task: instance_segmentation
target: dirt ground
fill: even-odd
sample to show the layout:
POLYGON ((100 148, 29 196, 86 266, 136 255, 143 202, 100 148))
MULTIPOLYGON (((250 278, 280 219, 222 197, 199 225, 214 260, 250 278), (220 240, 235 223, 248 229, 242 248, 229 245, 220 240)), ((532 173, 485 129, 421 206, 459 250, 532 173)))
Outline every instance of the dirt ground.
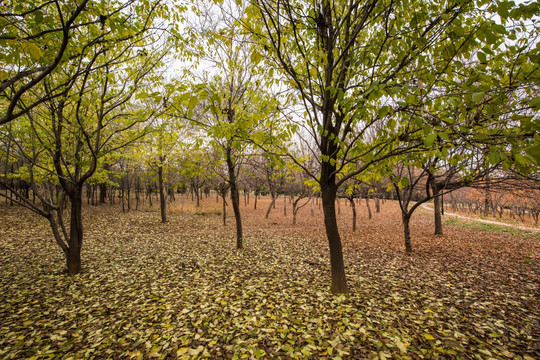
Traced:
POLYGON ((268 219, 263 218, 270 200, 262 197, 254 210, 254 199, 241 203, 246 249, 236 252, 234 221, 230 205, 227 210, 227 226, 222 226, 221 205, 214 196, 204 199, 198 209, 188 196, 179 196, 169 207, 169 222, 161 225, 157 205, 123 213, 118 205, 85 206, 85 241, 82 255, 84 272, 76 276, 65 276, 63 255, 53 240, 46 221, 21 208, 0 205, 0 358, 106 359, 243 358, 384 359, 540 359, 540 240, 535 233, 484 231, 463 227, 458 222, 444 227, 444 235, 435 237, 431 212, 419 208, 411 223, 413 254, 405 255, 398 206, 393 202, 382 203, 378 214, 372 201, 373 218, 369 219, 364 199, 358 206, 357 230, 352 233, 351 208, 341 199, 339 219, 351 295, 330 295, 329 290, 330 269, 321 209, 315 203, 312 217, 310 205, 300 209, 296 226, 292 226, 292 204, 286 202, 287 216, 280 198, 268 219))

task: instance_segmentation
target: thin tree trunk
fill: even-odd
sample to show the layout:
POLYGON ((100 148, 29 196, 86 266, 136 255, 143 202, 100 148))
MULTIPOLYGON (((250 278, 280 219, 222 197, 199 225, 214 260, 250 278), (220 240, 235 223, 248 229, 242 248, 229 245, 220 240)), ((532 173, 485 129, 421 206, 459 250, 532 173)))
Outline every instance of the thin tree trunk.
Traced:
POLYGON ((229 147, 227 150, 227 156, 226 160, 228 168, 228 174, 230 186, 231 194, 231 200, 236 223, 236 231, 237 235, 236 248, 241 250, 243 247, 243 233, 241 217, 239 202, 239 192, 237 186, 236 180, 235 167, 232 161, 231 156, 231 150, 229 147))
POLYGON ((369 219, 373 218, 372 217, 372 214, 369 201, 369 195, 366 195, 366 207, 367 205, 369 219))
POLYGON ((265 219, 268 219, 269 217, 269 215, 271 211, 274 206, 276 199, 276 198, 272 193, 272 199, 270 204, 267 210, 265 215, 265 219))
POLYGON ((164 189, 163 170, 162 161, 160 158, 160 164, 158 167, 158 180, 159 192, 160 202, 161 222, 166 224, 167 220, 166 201, 164 189))
POLYGON ((441 197, 436 195, 440 194, 439 193, 439 190, 435 188, 433 189, 434 195, 434 213, 435 231, 435 235, 442 235, 443 233, 442 221, 441 214, 441 197))
POLYGON ((131 209, 130 194, 130 186, 128 186, 127 189, 127 205, 128 213, 131 209))
POLYGON ((124 185, 122 184, 121 190, 120 195, 121 193, 121 198, 122 212, 125 212, 125 207, 124 190, 124 185))
POLYGON ((355 232, 356 230, 356 218, 357 220, 356 206, 354 201, 354 197, 350 197, 352 198, 349 198, 350 205, 352 209, 352 215, 353 213, 352 220, 352 231, 355 232))
POLYGON ((223 215, 222 213, 223 226, 226 226, 226 197, 225 193, 223 193, 222 198, 222 203, 223 215))
POLYGON ((287 214, 287 209, 286 200, 286 196, 285 194, 283 200, 284 208, 283 206, 284 216, 288 215, 287 214))

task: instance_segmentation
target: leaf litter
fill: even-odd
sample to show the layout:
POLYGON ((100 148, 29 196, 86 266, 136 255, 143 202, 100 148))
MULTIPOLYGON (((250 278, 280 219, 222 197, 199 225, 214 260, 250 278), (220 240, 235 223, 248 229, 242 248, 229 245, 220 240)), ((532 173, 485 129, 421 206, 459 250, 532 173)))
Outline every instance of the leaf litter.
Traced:
MULTIPOLYGON (((159 224, 159 213, 151 209, 120 214, 115 206, 85 207, 85 242, 82 254, 84 272, 76 276, 64 275, 64 258, 52 240, 47 222, 17 207, 1 206, 0 251, 0 359, 194 359, 198 358, 361 359, 540 359, 540 245, 537 239, 508 234, 498 234, 447 226, 443 236, 433 236, 431 215, 425 211, 414 215, 412 227, 414 254, 404 255, 398 209, 389 201, 371 221, 359 208, 359 231, 350 232, 350 208, 341 206, 340 224, 351 295, 333 295, 329 293, 328 251, 319 209, 311 216, 309 211, 300 212, 297 226, 292 226, 292 217, 273 210, 269 219, 264 219, 264 200, 258 210, 243 206, 247 249, 235 251, 233 220, 224 228, 217 210, 200 217, 185 199, 172 207, 169 224, 159 224)), ((205 209, 221 206, 205 199, 205 209)))

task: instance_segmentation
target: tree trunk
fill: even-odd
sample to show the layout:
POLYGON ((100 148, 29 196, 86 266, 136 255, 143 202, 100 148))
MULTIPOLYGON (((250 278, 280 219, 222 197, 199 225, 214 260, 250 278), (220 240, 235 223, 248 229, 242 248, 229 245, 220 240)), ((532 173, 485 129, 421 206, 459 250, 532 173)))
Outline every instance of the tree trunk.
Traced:
POLYGON ((271 211, 274 206, 276 199, 276 195, 275 197, 272 193, 272 200, 267 210, 265 215, 265 219, 268 219, 269 217, 269 215, 271 211))
POLYGON ((402 213, 402 220, 404 231, 404 236, 406 253, 409 254, 412 252, 411 240, 409 223, 410 221, 410 215, 406 214, 407 213, 402 213))
POLYGON ((441 216, 441 197, 436 195, 439 195, 439 190, 436 188, 433 189, 434 195, 434 213, 435 231, 435 235, 442 235, 443 233, 442 221, 441 216))
POLYGON ((128 186, 127 189, 127 205, 128 213, 131 209, 130 194, 130 186, 128 186))
POLYGON ((257 208, 257 202, 259 195, 257 191, 255 192, 254 201, 254 210, 258 209, 257 208))
POLYGON ((322 200, 325 228, 329 244, 331 267, 331 289, 332 293, 348 293, 348 288, 346 279, 341 240, 338 229, 335 206, 337 189, 334 183, 335 179, 329 179, 331 183, 325 182, 326 178, 330 172, 329 169, 324 169, 324 162, 321 177, 321 186, 322 200))
POLYGON ((441 215, 444 215, 444 195, 441 195, 441 215))
POLYGON ((369 195, 366 195, 366 207, 367 205, 369 219, 373 218, 372 217, 372 214, 369 201, 369 195))
POLYGON ((239 192, 237 187, 235 170, 235 166, 232 161, 231 156, 231 151, 229 147, 227 150, 227 158, 228 174, 230 186, 231 194, 231 199, 236 225, 236 231, 237 235, 236 248, 241 250, 243 247, 243 233, 241 217, 239 202, 239 192))
POLYGON ((158 167, 158 184, 159 188, 160 204, 161 220, 162 224, 167 222, 166 201, 164 189, 163 172, 163 167, 161 163, 158 167))
POLYGON ((375 198, 375 201, 376 213, 380 213, 380 200, 378 194, 375 198))
POLYGON ((81 250, 83 238, 82 209, 82 186, 75 186, 68 194, 71 206, 70 223, 70 231, 67 258, 67 268, 68 274, 77 274, 81 272, 81 250))
POLYGON ((354 200, 354 197, 350 197, 349 199, 350 205, 352 209, 352 215, 353 213, 352 222, 352 231, 355 232, 356 230, 356 221, 357 217, 356 208, 354 200))
POLYGON ((125 212, 125 207, 124 190, 124 186, 122 183, 121 192, 120 190, 121 198, 122 212, 125 212))
POLYGON ((226 197, 225 199, 226 194, 224 193, 223 192, 222 199, 222 205, 223 215, 222 213, 223 226, 226 226, 226 197))
POLYGON ((286 201, 286 196, 285 194, 283 200, 284 208, 283 206, 284 216, 288 215, 287 214, 286 201))
POLYGON ((100 183, 102 184, 99 184, 99 190, 100 188, 99 194, 100 192, 99 204, 103 204, 106 203, 107 187, 108 186, 104 183, 100 183))

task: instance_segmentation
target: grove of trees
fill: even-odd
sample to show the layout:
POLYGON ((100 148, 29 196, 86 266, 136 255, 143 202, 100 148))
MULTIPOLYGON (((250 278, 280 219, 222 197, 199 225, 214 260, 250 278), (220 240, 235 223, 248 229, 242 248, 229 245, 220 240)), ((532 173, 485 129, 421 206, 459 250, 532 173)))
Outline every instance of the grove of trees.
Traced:
POLYGON ((404 248, 409 254, 414 248, 409 229, 410 216, 423 203, 434 200, 435 234, 443 233, 440 213, 446 209, 474 211, 523 218, 530 216, 537 225, 540 211, 538 174, 540 163, 540 6, 538 2, 463 0, 437 2, 424 0, 396 1, 391 0, 311 1, 276 0, 171 2, 162 0, 112 1, 73 0, 25 1, 0 3, 0 195, 10 204, 23 206, 48 219, 54 239, 65 255, 67 273, 76 274, 82 271, 81 249, 84 243, 83 205, 121 202, 124 212, 158 201, 162 223, 167 224, 167 204, 180 192, 191 192, 195 199, 213 194, 223 202, 223 219, 226 223, 225 204, 231 202, 236 228, 236 250, 248 248, 240 205, 266 194, 273 198, 266 217, 280 196, 289 201, 293 227, 298 213, 321 202, 329 253, 332 293, 350 292, 337 219, 341 198, 353 206, 360 197, 379 208, 381 198, 399 200, 404 230, 404 248))

